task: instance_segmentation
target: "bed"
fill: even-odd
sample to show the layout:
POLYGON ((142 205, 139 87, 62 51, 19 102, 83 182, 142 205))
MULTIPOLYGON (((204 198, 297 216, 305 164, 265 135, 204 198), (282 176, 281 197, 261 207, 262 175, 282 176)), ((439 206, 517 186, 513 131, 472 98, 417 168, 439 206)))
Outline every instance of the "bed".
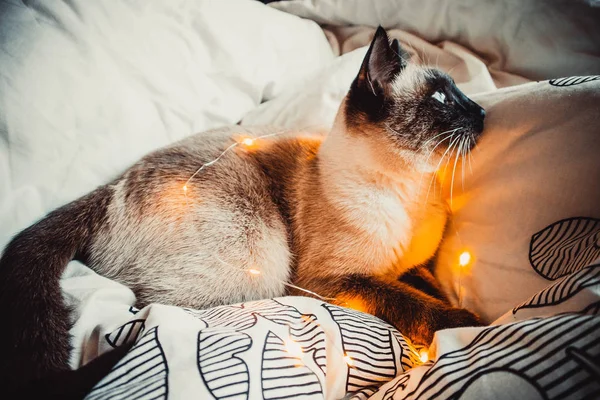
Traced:
POLYGON ((71 262, 61 282, 66 300, 74 309, 72 368, 78 367, 125 343, 134 343, 132 349, 91 392, 87 399, 283 398, 430 399, 575 399, 600 397, 600 107, 600 9, 596 1, 479 1, 386 0, 376 1, 297 0, 263 3, 251 0, 103 1, 41 1, 1 0, 0 5, 0 243, 2 249, 12 236, 51 210, 111 180, 145 153, 197 132, 224 125, 270 125, 305 131, 327 130, 359 66, 376 26, 382 24, 409 52, 414 60, 448 70, 462 90, 487 108, 486 130, 469 166, 460 164, 461 183, 445 179, 439 189, 452 198, 452 217, 437 260, 436 273, 453 303, 480 314, 488 326, 438 331, 429 348, 417 348, 391 326, 373 316, 308 297, 285 297, 197 310, 154 304, 136 310, 135 297, 128 288, 98 275, 81 263, 71 262))

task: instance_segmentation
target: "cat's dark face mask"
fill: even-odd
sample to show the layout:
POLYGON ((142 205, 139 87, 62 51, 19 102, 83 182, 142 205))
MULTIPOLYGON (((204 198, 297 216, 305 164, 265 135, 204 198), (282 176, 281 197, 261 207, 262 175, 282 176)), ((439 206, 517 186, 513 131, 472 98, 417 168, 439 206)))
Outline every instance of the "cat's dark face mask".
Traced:
POLYGON ((485 114, 485 110, 459 90, 450 76, 439 70, 420 66, 408 62, 409 56, 400 46, 397 40, 390 42, 385 30, 379 27, 368 50, 358 75, 352 84, 346 102, 346 123, 349 131, 363 132, 385 136, 388 142, 402 151, 409 151, 416 157, 428 157, 433 163, 448 150, 466 152, 472 148, 483 131, 485 114), (439 157, 430 157, 435 153, 439 157))

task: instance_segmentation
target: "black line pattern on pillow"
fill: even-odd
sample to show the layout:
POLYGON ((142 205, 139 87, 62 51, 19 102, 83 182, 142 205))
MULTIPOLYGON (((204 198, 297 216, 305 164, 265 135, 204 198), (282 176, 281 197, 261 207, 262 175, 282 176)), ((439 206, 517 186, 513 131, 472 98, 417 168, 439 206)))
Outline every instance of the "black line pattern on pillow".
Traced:
POLYGON ((574 347, 569 347, 565 350, 568 357, 572 359, 576 362, 591 375, 595 378, 597 382, 600 382, 600 361, 597 357, 594 361, 594 359, 590 354, 578 348, 574 347))
POLYGON ((323 390, 317 376, 303 363, 299 357, 288 354, 284 341, 273 332, 269 332, 264 346, 262 358, 261 378, 263 394, 263 398, 270 400, 288 398, 290 393, 290 388, 292 388, 295 397, 306 399, 321 399, 323 396, 323 390))
POLYGON ((591 398, 600 393, 600 382, 565 350, 570 347, 576 348, 593 359, 600 359, 600 337, 597 333, 600 328, 600 317, 575 314, 563 314, 558 316, 542 319, 533 319, 511 324, 490 327, 479 333, 469 345, 461 349, 442 355, 425 374, 415 389, 401 398, 477 399, 486 393, 503 392, 509 399, 513 394, 522 399, 525 393, 538 394, 540 399, 591 398), (500 375, 504 378, 500 380, 493 378, 500 375))
POLYGON ((140 340, 112 370, 109 374, 98 383, 86 398, 88 400, 113 399, 166 399, 168 395, 168 367, 164 352, 158 339, 158 326, 149 330, 140 340))
POLYGON ((575 76, 552 79, 549 82, 551 85, 559 87, 570 86, 576 85, 592 81, 598 80, 600 79, 600 75, 594 75, 590 76, 575 76))
POLYGON ((378 389, 381 384, 385 383, 386 382, 382 382, 382 383, 375 385, 364 387, 354 393, 348 394, 344 397, 344 400, 366 400, 370 398, 378 389))
POLYGON ((600 314, 600 301, 598 301, 588 305, 588 306, 581 311, 582 315, 583 314, 593 315, 600 314))
POLYGON ((141 319, 130 321, 110 333, 105 335, 105 338, 109 345, 115 348, 120 346, 126 343, 132 342, 136 342, 141 335, 145 329, 145 320, 141 319))
POLYGON ((394 381, 393 385, 387 389, 383 396, 383 400, 388 400, 392 399, 397 390, 404 390, 407 386, 411 376, 410 374, 405 374, 394 381))
MULTIPOLYGON (((295 307, 283 304, 275 300, 264 300, 239 305, 223 306, 201 311, 186 309, 188 313, 198 318, 206 324, 207 328, 200 331, 198 335, 198 366, 200 374, 206 386, 216 399, 227 398, 246 399, 250 391, 250 370, 254 365, 249 366, 244 359, 248 355, 253 343, 249 333, 256 324, 259 318, 265 322, 272 324, 270 333, 278 337, 290 337, 303 353, 303 366, 308 372, 312 366, 326 376, 326 361, 325 333, 313 314, 302 314, 295 307)), ((290 384, 289 380, 278 373, 276 379, 269 381, 271 391, 267 391, 270 397, 276 397, 279 388, 290 384)), ((264 346, 273 338, 267 335, 264 346)), ((261 371, 262 376, 267 376, 269 372, 261 371)), ((320 379, 312 372, 318 383, 320 379)))
POLYGON ((209 327, 234 328, 241 330, 247 329, 255 325, 256 321, 256 316, 249 312, 244 308, 244 304, 236 305, 215 307, 207 310, 200 310, 186 309, 185 311, 204 322, 209 327))
POLYGON ((256 301, 239 305, 223 306, 201 311, 186 309, 187 312, 203 321, 210 327, 234 328, 241 331, 248 329, 256 324, 256 316, 261 317, 276 324, 287 326, 291 336, 296 343, 302 347, 303 351, 314 351, 314 361, 325 375, 327 369, 326 358, 325 333, 319 324, 315 315, 300 313, 295 307, 283 304, 273 299, 256 301))
POLYGON ((358 396, 355 398, 362 398, 374 392, 378 386, 394 378, 398 372, 396 364, 392 339, 398 343, 398 347, 401 354, 401 370, 405 370, 413 366, 411 357, 407 354, 407 345, 403 338, 399 340, 390 333, 395 329, 375 317, 352 310, 328 304, 321 305, 328 310, 340 329, 343 351, 352 359, 352 364, 348 369, 346 385, 346 392, 358 396))
POLYGON ((398 343, 399 343, 402 350, 401 355, 401 365, 403 372, 417 365, 423 364, 418 353, 413 347, 409 346, 407 342, 405 337, 396 329, 383 321, 378 320, 380 325, 384 325, 388 329, 390 330, 398 343))
POLYGON ((529 300, 519 305, 512 310, 513 315, 522 309, 533 308, 537 308, 551 306, 559 304, 571 298, 585 288, 600 284, 600 264, 596 264, 588 266, 573 274, 564 277, 538 293, 529 300))
POLYGON ((459 399, 479 399, 487 397, 486 394, 490 392, 489 380, 494 380, 498 382, 509 382, 502 392, 505 399, 511 399, 544 400, 548 399, 535 380, 530 379, 527 375, 509 369, 501 368, 493 368, 476 373, 466 384, 460 395, 459 399))
POLYGON ((530 262, 535 271, 543 277, 550 280, 554 280, 568 274, 575 272, 596 260, 600 255, 600 219, 584 217, 574 217, 555 222, 532 236, 530 244, 529 257, 530 262))
POLYGON ((303 352, 313 353, 313 360, 325 375, 327 371, 326 357, 325 332, 319 324, 315 315, 311 314, 302 314, 294 307, 282 304, 274 300, 269 300, 263 302, 253 303, 253 309, 256 308, 255 313, 268 320, 280 325, 289 326, 289 333, 293 340, 301 347, 303 352))
POLYGON ((216 399, 248 399, 250 386, 248 366, 238 355, 250 349, 252 345, 252 338, 245 333, 228 331, 221 332, 207 329, 199 331, 198 342, 198 367, 202 378, 207 388, 216 399))

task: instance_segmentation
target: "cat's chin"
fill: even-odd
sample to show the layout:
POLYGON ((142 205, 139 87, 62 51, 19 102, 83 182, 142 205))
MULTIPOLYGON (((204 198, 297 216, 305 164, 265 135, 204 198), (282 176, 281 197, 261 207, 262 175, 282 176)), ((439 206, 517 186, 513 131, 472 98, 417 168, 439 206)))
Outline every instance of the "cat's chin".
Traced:
POLYGON ((435 173, 440 165, 441 155, 435 156, 428 157, 424 156, 420 157, 413 163, 414 167, 417 172, 422 174, 435 173))

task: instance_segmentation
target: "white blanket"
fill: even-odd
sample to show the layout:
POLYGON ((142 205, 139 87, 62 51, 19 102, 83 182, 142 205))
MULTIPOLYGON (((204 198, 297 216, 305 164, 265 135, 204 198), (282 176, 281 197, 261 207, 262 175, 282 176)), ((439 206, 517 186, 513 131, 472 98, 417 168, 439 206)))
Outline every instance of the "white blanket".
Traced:
POLYGON ((4 247, 11 236, 48 212, 113 179, 146 153, 196 132, 237 122, 263 101, 276 97, 331 62, 333 54, 322 31, 316 24, 247 0, 189 0, 159 1, 131 0, 126 2, 81 0, 25 2, 10 0, 0 2, 0 110, 0 248, 4 247))

